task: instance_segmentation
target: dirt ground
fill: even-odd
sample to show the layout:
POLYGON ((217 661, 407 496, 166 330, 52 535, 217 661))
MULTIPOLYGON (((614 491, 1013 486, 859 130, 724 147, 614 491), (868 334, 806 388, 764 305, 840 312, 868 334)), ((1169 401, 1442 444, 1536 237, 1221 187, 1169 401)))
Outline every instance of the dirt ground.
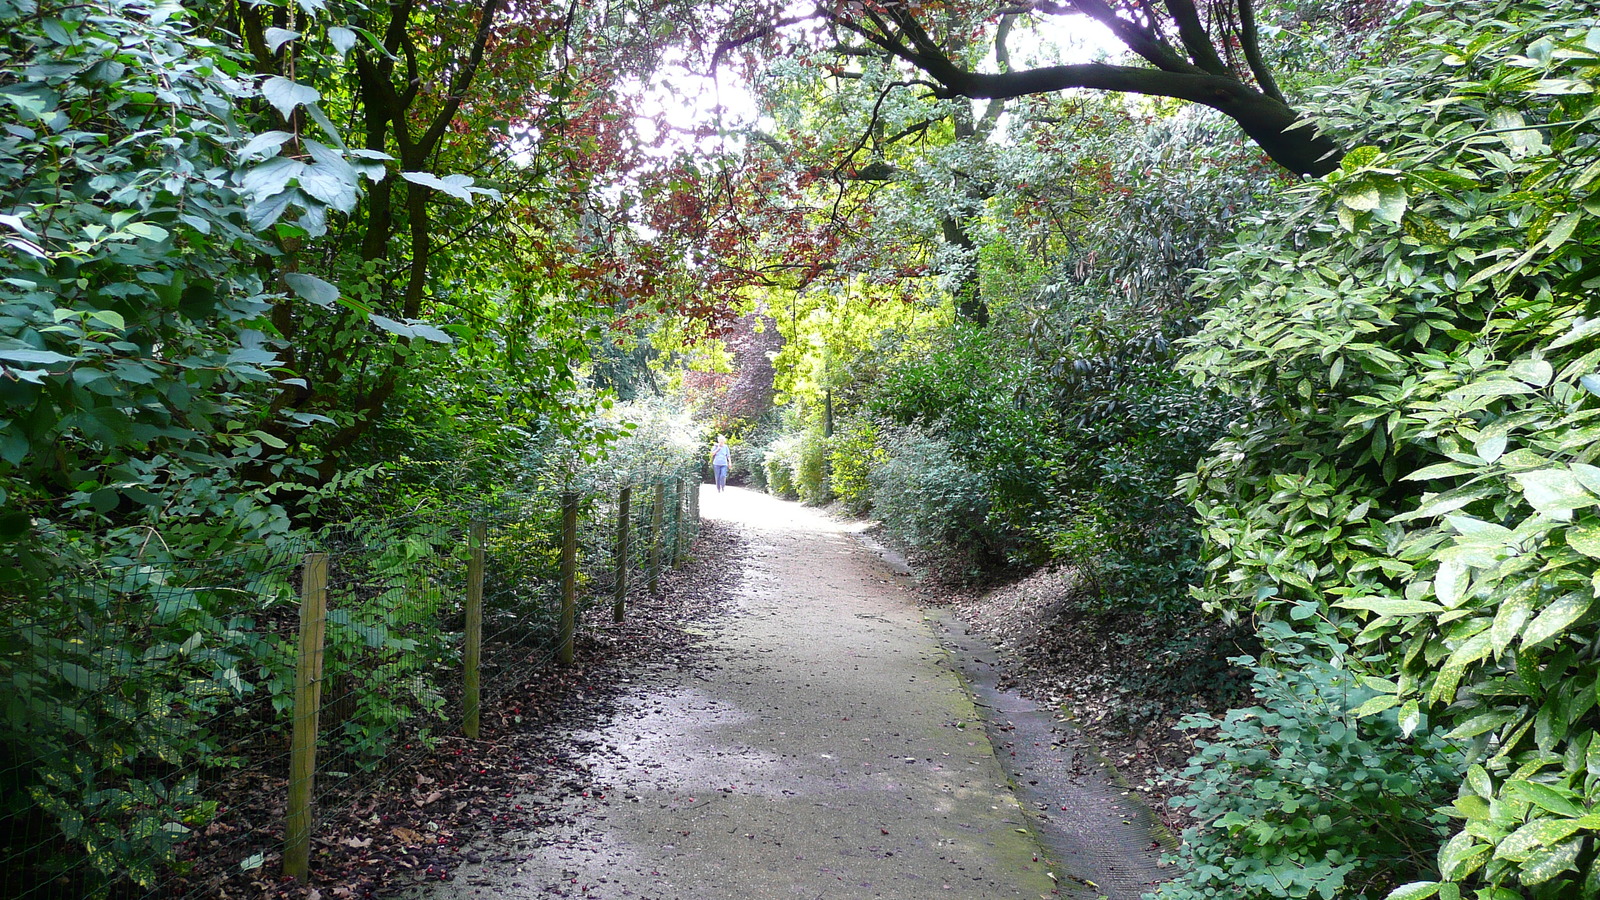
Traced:
POLYGON ((1185 624, 1188 654, 1170 644, 1171 635, 1147 634, 1150 623, 1134 615, 1118 616, 1084 602, 1085 592, 1071 566, 1038 570, 1018 579, 977 589, 929 576, 915 588, 926 604, 946 611, 995 649, 1000 685, 1061 713, 1175 837, 1191 822, 1184 809, 1174 809, 1168 801, 1185 788, 1172 777, 1195 752, 1197 742, 1215 738, 1215 729, 1177 727, 1191 713, 1220 714, 1244 694, 1245 675, 1220 660, 1253 652, 1253 648, 1238 644, 1230 631, 1202 620, 1185 624))

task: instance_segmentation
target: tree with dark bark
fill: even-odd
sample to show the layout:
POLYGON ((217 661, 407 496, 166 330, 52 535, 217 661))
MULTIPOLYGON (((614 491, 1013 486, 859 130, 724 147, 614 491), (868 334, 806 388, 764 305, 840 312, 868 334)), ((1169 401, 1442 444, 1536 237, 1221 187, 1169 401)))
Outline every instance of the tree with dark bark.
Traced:
POLYGON ((1036 0, 1026 3, 874 2, 819 5, 803 15, 754 15, 748 10, 716 50, 719 58, 763 42, 791 25, 824 23, 844 55, 882 54, 906 64, 918 74, 907 83, 927 88, 934 97, 1000 100, 1078 88, 1173 98, 1209 106, 1231 119, 1278 164, 1299 175, 1322 175, 1336 168, 1343 152, 1339 144, 1289 103, 1264 55, 1254 0, 1224 0, 1200 4, 1192 0, 1036 0), (968 53, 983 22, 1005 22, 1018 15, 1086 17, 1108 28, 1143 64, 1092 62, 984 72, 972 66, 968 53))

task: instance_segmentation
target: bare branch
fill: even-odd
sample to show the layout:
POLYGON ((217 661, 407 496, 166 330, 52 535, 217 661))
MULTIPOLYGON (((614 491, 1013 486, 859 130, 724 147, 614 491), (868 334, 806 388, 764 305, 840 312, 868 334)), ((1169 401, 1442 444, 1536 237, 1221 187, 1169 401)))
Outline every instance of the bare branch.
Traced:
POLYGON ((1136 54, 1161 70, 1172 72, 1201 72, 1205 71, 1182 56, 1160 35, 1152 11, 1146 10, 1147 24, 1143 26, 1117 15, 1116 10, 1106 0, 1071 0, 1070 6, 1052 6, 1053 10, 1082 14, 1104 25, 1126 46, 1136 54))
POLYGON ((1180 39, 1190 57, 1199 68, 1214 75, 1227 76, 1231 73, 1218 54, 1210 36, 1202 23, 1197 9, 1192 0, 1163 0, 1178 28, 1180 39))
POLYGON ((452 81, 445 101, 429 128, 418 142, 424 155, 429 154, 443 136, 465 98, 476 76, 502 0, 483 0, 478 26, 467 61, 456 73, 452 81))
POLYGON ((747 34, 719 42, 713 52, 710 68, 712 74, 715 74, 723 58, 733 51, 774 34, 782 28, 819 18, 816 13, 802 16, 780 18, 769 24, 760 27, 747 34))
POLYGON ((1252 0, 1238 0, 1240 27, 1240 41, 1251 72, 1263 92, 1268 96, 1282 102, 1287 102, 1275 80, 1270 69, 1265 63, 1259 44, 1259 35, 1252 0))

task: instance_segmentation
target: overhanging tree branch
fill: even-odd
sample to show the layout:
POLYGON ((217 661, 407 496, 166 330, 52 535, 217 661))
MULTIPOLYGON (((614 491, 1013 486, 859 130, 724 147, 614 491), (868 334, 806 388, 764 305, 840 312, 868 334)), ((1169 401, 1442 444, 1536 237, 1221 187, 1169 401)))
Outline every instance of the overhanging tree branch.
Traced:
POLYGON ((953 48, 942 48, 916 18, 915 7, 895 5, 881 11, 839 12, 827 16, 836 26, 929 75, 937 84, 932 93, 938 98, 1005 99, 1077 88, 1168 97, 1208 105, 1234 120, 1275 162, 1298 174, 1322 175, 1336 168, 1342 153, 1337 143, 1314 128, 1284 100, 1260 53, 1253 7, 1247 2, 1240 6, 1240 39, 1258 89, 1226 66, 1207 32, 1193 0, 1164 0, 1167 16, 1192 60, 1184 58, 1162 36, 1152 8, 1146 8, 1147 26, 1124 17, 1107 0, 1067 0, 1037 3, 1035 10, 1051 14, 1078 13, 1104 24, 1153 68, 1099 63, 1053 66, 995 73, 974 72, 957 63, 953 48))

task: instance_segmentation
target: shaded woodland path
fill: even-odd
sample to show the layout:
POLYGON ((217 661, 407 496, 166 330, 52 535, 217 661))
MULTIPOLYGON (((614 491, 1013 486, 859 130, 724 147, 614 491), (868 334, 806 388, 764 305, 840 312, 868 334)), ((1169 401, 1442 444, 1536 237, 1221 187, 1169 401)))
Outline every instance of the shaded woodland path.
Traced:
POLYGON ((1093 806, 1091 817, 1063 830, 1066 813, 1038 814, 1061 795, 1041 799, 1047 790, 1083 791, 1083 767, 1070 765, 1045 734, 1035 742, 1013 721, 1027 714, 973 679, 985 708, 1005 718, 986 727, 961 668, 982 668, 979 658, 959 660, 942 646, 935 627, 896 582, 900 577, 852 532, 860 527, 795 504, 733 488, 722 494, 704 490, 702 514, 737 526, 746 541, 730 615, 707 627, 702 656, 689 669, 664 668, 640 680, 609 726, 574 737, 587 745, 596 788, 570 800, 564 823, 514 840, 488 863, 457 869, 455 879, 407 895, 430 900, 499 897, 645 898, 649 900, 915 898, 1135 897, 1154 871, 1146 833, 1136 825, 1123 837, 1094 820, 1128 823, 1129 815, 1103 777, 1086 779, 1099 794, 1070 801, 1067 807, 1093 806), (1035 756, 1052 755, 1057 772, 1044 787, 1015 780, 1019 741, 1035 756), (1131 868, 1078 839, 1129 845, 1131 868))

